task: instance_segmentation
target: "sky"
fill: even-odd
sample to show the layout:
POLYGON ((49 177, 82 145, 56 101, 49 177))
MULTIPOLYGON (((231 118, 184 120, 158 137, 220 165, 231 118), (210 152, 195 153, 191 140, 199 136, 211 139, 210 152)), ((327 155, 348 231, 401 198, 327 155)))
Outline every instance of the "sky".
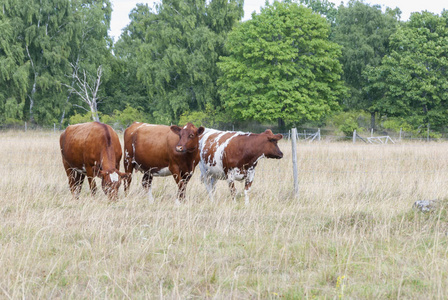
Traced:
MULTIPOLYGON (((448 8, 448 2, 445 0, 427 0, 423 1, 409 0, 373 0, 364 2, 373 5, 381 5, 383 10, 387 7, 393 8, 398 7, 402 11, 401 20, 408 20, 411 13, 414 12, 420 12, 426 10, 433 13, 440 14, 444 8, 448 8)), ((121 34, 121 30, 130 22, 128 16, 131 10, 135 7, 137 3, 147 3, 150 8, 154 7, 154 1, 136 0, 111 0, 113 8, 111 23, 110 35, 116 42, 121 34)), ((265 0, 244 0, 244 16, 243 20, 247 20, 251 18, 252 12, 256 11, 256 13, 260 13, 260 7, 265 7, 265 0)), ((343 1, 337 0, 328 0, 334 3, 338 6, 343 1)), ((346 4, 348 1, 344 1, 346 4)))

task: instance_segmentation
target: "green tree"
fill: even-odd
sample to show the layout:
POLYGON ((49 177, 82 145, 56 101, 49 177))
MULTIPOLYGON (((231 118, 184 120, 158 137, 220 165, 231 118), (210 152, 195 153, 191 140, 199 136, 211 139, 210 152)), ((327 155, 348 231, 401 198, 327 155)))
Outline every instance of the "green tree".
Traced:
POLYGON ((22 49, 15 41, 15 34, 14 21, 7 16, 5 7, 6 3, 0 2, 2 6, 0 10, 0 98, 0 123, 9 123, 18 121, 23 119, 23 115, 27 90, 28 70, 28 66, 25 62, 22 53, 22 49))
POLYGON ((416 128, 424 124, 430 124, 431 128, 440 129, 448 123, 448 21, 448 11, 444 10, 440 16, 429 12, 413 13, 407 23, 399 27, 396 33, 392 35, 390 43, 391 53, 383 58, 381 65, 375 68, 369 68, 367 74, 368 78, 372 83, 368 90, 382 96, 375 107, 386 117, 398 117, 416 128))
POLYGON ((61 84, 70 82, 67 75, 72 73, 71 64, 76 64, 82 67, 91 67, 97 64, 98 57, 103 53, 109 52, 106 42, 111 10, 109 0, 0 0, 1 11, 0 16, 0 25, 5 31, 1 38, 0 63, 1 67, 0 87, 5 89, 0 96, 0 109, 4 110, 6 118, 26 120, 42 124, 57 122, 60 117, 65 115, 65 111, 68 107, 67 91, 61 84), (103 50, 89 47, 94 44, 93 40, 102 41, 103 50), (100 37, 95 35, 99 30, 104 34, 100 37), (86 44, 81 41, 90 40, 86 44))
MULTIPOLYGON (((106 82, 111 79, 112 67, 115 61, 111 52, 112 46, 112 41, 108 34, 110 23, 112 10, 110 0, 78 0, 72 2, 76 18, 76 27, 71 36, 69 47, 70 51, 67 59, 69 67, 65 75, 65 86, 75 86, 76 82, 76 73, 97 74, 100 67, 102 71, 102 82, 106 82)), ((81 97, 77 97, 70 89, 64 89, 65 96, 63 98, 65 101, 59 123, 63 123, 67 110, 72 114, 79 110, 90 111, 90 108, 81 97)), ((109 98, 105 101, 100 101, 99 105, 99 110, 111 111, 114 109, 110 107, 109 98)), ((98 99, 104 99, 107 95, 104 89, 100 89, 98 95, 98 99)))
POLYGON ((157 6, 156 13, 152 13, 139 21, 145 23, 145 32, 143 41, 137 53, 138 62, 137 69, 137 78, 142 81, 146 88, 150 99, 149 105, 157 122, 163 123, 176 122, 183 112, 189 110, 202 110, 208 102, 219 106, 216 83, 219 73, 216 63, 219 56, 224 54, 223 46, 227 35, 234 25, 243 16, 243 0, 162 0, 161 4, 157 6))
POLYGON ((400 13, 398 9, 392 10, 387 8, 385 13, 382 13, 380 5, 369 6, 371 5, 355 0, 350 0, 346 6, 340 5, 337 13, 336 24, 333 28, 333 41, 343 46, 342 53, 340 60, 343 66, 343 79, 349 88, 350 93, 343 103, 346 109, 354 110, 361 109, 371 114, 371 128, 375 128, 375 103, 376 95, 369 90, 364 88, 370 84, 368 80, 363 74, 367 66, 376 67, 381 63, 383 56, 389 53, 389 38, 396 30, 400 13))
POLYGON ((326 17, 327 20, 333 25, 335 24, 338 11, 335 4, 327 0, 300 0, 300 3, 311 9, 315 12, 320 14, 326 17))
POLYGON ((149 16, 151 12, 147 4, 139 4, 129 13, 130 23, 124 29, 120 37, 114 46, 114 57, 111 61, 112 76, 105 84, 105 88, 108 98, 107 103, 109 104, 103 112, 113 113, 113 110, 124 110, 128 105, 135 108, 139 107, 145 112, 151 113, 151 108, 147 91, 146 86, 141 83, 137 78, 137 71, 139 64, 137 58, 137 54, 141 45, 146 41, 145 37, 145 33, 147 25, 145 21, 150 20, 149 16))
POLYGON ((280 126, 285 122, 289 124, 298 124, 311 120, 318 120, 331 111, 338 108, 338 98, 346 91, 340 78, 342 70, 338 59, 341 54, 339 45, 328 41, 330 26, 328 22, 310 9, 295 3, 283 3, 276 1, 271 5, 265 6, 258 15, 253 14, 252 19, 239 25, 228 36, 227 46, 230 56, 222 57, 218 65, 223 73, 219 81, 221 86, 220 94, 225 105, 238 119, 252 119, 258 121, 279 121, 280 126))

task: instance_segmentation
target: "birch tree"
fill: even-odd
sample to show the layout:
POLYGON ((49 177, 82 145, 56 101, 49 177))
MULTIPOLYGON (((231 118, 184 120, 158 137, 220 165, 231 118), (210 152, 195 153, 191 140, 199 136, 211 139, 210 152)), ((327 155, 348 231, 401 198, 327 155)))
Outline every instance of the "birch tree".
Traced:
POLYGON ((75 65, 72 65, 73 70, 72 77, 74 83, 72 86, 65 84, 64 85, 69 88, 69 92, 77 95, 83 102, 89 106, 89 109, 83 108, 85 107, 78 105, 74 105, 80 108, 91 112, 93 122, 94 120, 99 122, 98 107, 98 103, 99 101, 98 94, 101 83, 101 79, 103 72, 102 66, 101 65, 97 68, 96 77, 94 77, 85 70, 82 71, 81 78, 79 72, 79 67, 75 65))
POLYGON ((111 41, 107 34, 110 24, 111 6, 109 0, 0 0, 0 122, 30 121, 40 124, 52 124, 64 119, 66 112, 71 109, 70 96, 62 85, 67 84, 73 84, 66 75, 71 72, 71 64, 76 64, 81 68, 93 73, 99 65, 103 65, 102 71, 108 70, 104 63, 111 54, 111 41))

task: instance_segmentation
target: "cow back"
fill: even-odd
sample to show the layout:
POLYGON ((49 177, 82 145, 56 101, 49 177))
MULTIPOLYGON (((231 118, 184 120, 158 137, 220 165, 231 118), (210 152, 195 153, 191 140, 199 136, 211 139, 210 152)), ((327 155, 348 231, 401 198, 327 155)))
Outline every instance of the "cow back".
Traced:
POLYGON ((283 156, 277 145, 277 140, 281 139, 281 135, 273 135, 270 129, 261 134, 256 134, 245 132, 238 132, 220 131, 212 129, 207 129, 204 133, 200 140, 200 151, 201 163, 208 173, 212 173, 217 177, 223 177, 230 170, 235 168, 242 169, 247 169, 257 164, 260 159, 264 157, 275 158, 283 156))
POLYGON ((122 153, 121 147, 118 136, 114 130, 108 125, 96 122, 72 125, 68 126, 60 138, 60 143, 63 159, 67 162, 74 168, 82 169, 85 165, 89 165, 93 166, 98 165, 103 169, 107 170, 118 169, 122 153))
POLYGON ((126 129, 124 137, 125 143, 125 153, 142 168, 145 170, 152 168, 163 168, 168 167, 171 158, 174 154, 175 147, 179 140, 179 137, 171 131, 169 126, 161 125, 155 125, 136 122, 126 129))

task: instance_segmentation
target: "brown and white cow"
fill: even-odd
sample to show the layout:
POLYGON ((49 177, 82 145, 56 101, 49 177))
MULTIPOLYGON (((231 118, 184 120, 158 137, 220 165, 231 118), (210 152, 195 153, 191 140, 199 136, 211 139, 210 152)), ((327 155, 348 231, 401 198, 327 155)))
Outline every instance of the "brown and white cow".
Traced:
POLYGON ((196 128, 193 124, 189 123, 182 128, 175 125, 169 126, 157 125, 135 122, 125 130, 124 137, 124 150, 125 154, 124 163, 125 171, 129 176, 125 182, 125 191, 128 191, 131 180, 131 176, 134 169, 141 171, 143 175, 142 185, 148 193, 150 202, 154 201, 152 194, 151 187, 153 176, 166 176, 173 175, 178 187, 178 191, 176 203, 180 203, 180 200, 184 200, 186 186, 191 177, 196 166, 199 162, 199 151, 198 147, 199 139, 199 135, 203 133, 204 129, 203 127, 196 128))
POLYGON ((249 198, 248 194, 254 178, 255 172, 255 168, 259 160, 265 157, 270 158, 280 159, 284 156, 276 143, 282 138, 281 134, 274 135, 270 129, 260 134, 238 132, 220 131, 207 128, 200 139, 200 162, 199 167, 201 171, 201 178, 205 185, 212 200, 215 188, 216 180, 227 180, 235 201, 236 191, 234 183, 235 180, 240 181, 245 179, 245 205, 249 204, 249 198))
POLYGON ((68 126, 64 132, 60 135, 60 144, 63 164, 68 177, 70 189, 73 195, 78 198, 86 175, 93 196, 96 192, 96 185, 94 177, 98 177, 102 178, 102 188, 106 195, 112 200, 116 200, 122 177, 127 175, 119 171, 119 167, 122 154, 121 145, 118 137, 115 131, 108 125, 97 122, 92 122, 73 125, 68 126))

